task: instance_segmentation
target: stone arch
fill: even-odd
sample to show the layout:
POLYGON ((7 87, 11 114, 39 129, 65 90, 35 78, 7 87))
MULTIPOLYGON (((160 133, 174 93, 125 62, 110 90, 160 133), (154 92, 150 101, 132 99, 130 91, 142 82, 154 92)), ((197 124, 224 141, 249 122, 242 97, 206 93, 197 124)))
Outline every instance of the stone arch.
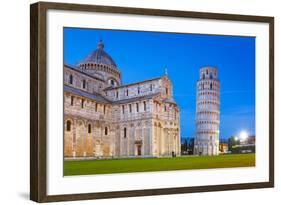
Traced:
POLYGON ((78 119, 77 118, 77 123, 76 121, 77 126, 84 126, 85 127, 87 123, 86 120, 78 119))
POLYGON ((75 127, 74 120, 72 118, 68 117, 67 116, 64 120, 64 156, 68 157, 72 157, 75 156, 74 149, 75 151, 75 127), (68 121, 70 124, 70 130, 66 130, 68 129, 67 127, 68 121))
POLYGON ((105 136, 109 135, 109 128, 110 127, 106 126, 104 128, 104 135, 107 135, 105 136))
POLYGON ((73 124, 72 124, 70 120, 67 120, 66 123, 66 131, 71 131, 72 129, 73 124))
POLYGON ((73 119, 68 117, 68 118, 65 119, 65 130, 69 132, 72 131, 73 131, 74 124, 74 120, 73 119))
POLYGON ((99 128, 103 125, 102 124, 101 122, 97 120, 98 121, 94 121, 96 122, 94 123, 97 128, 99 128))
POLYGON ((103 143, 102 150, 103 157, 109 157, 110 155, 110 147, 108 143, 103 143))
POLYGON ((74 132, 76 145, 75 147, 76 149, 76 156, 81 157, 83 157, 85 155, 86 151, 85 143, 86 143, 86 125, 86 121, 85 121, 81 119, 77 119, 75 123, 75 134, 74 132))
POLYGON ((124 127, 123 130, 123 138, 127 138, 128 132, 127 127, 124 127))
POLYGON ((64 122, 65 120, 65 124, 67 121, 71 121, 71 124, 74 124, 74 119, 70 117, 65 117, 64 122))
POLYGON ((88 134, 92 133, 93 132, 93 128, 92 123, 88 122, 90 123, 87 123, 87 130, 88 134))

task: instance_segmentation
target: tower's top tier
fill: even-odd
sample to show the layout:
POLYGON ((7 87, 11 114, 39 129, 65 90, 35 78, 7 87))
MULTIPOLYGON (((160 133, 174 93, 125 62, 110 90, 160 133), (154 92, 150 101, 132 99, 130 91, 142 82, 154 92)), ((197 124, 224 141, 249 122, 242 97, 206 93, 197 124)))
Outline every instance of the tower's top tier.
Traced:
POLYGON ((217 68, 213 67, 212 67, 206 66, 208 67, 202 67, 200 70, 200 80, 209 79, 218 79, 218 72, 217 68))

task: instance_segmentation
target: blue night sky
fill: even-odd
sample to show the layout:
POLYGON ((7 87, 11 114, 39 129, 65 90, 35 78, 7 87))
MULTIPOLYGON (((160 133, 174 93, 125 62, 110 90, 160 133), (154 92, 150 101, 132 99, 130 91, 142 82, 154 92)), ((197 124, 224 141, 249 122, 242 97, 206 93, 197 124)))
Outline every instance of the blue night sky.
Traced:
POLYGON ((219 78, 221 85, 221 113, 220 138, 227 138, 233 135, 237 135, 242 129, 250 134, 255 134, 255 37, 223 36, 195 34, 183 34, 152 32, 106 30, 69 28, 64 28, 64 63, 74 66, 91 52, 96 49, 98 41, 102 38, 105 45, 105 50, 115 61, 122 74, 122 83, 125 84, 157 77, 164 75, 165 69, 167 67, 169 77, 173 83, 174 93, 174 97, 181 111, 181 138, 195 137, 196 86, 196 83, 199 78, 199 71, 200 67, 209 65, 217 67, 219 72, 219 78))

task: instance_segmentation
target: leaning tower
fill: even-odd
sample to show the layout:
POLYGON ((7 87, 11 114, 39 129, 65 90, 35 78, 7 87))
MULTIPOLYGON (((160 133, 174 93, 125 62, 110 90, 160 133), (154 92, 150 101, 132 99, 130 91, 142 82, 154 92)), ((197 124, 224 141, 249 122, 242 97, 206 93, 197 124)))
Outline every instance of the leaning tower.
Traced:
POLYGON ((196 134, 194 146, 194 153, 200 155, 219 155, 219 137, 220 115, 220 83, 218 79, 218 72, 216 68, 212 67, 204 67, 200 69, 200 80, 197 81, 196 114, 196 134))

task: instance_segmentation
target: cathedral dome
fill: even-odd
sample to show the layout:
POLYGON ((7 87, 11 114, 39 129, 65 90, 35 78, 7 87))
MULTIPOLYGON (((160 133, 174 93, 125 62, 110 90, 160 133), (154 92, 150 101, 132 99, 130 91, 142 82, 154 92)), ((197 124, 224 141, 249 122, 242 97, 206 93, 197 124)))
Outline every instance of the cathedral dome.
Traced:
POLYGON ((97 46, 97 49, 88 55, 82 63, 87 63, 102 64, 111 67, 117 68, 117 66, 113 59, 111 58, 109 54, 107 54, 104 50, 104 45, 102 41, 100 41, 97 46))
POLYGON ((78 69, 82 72, 86 73, 96 78, 98 78, 106 82, 107 86, 119 86, 121 83, 121 73, 117 67, 116 63, 114 61, 104 50, 104 45, 102 41, 99 41, 98 46, 97 44, 97 49, 95 50, 91 53, 83 60, 77 65, 77 69, 78 69))

